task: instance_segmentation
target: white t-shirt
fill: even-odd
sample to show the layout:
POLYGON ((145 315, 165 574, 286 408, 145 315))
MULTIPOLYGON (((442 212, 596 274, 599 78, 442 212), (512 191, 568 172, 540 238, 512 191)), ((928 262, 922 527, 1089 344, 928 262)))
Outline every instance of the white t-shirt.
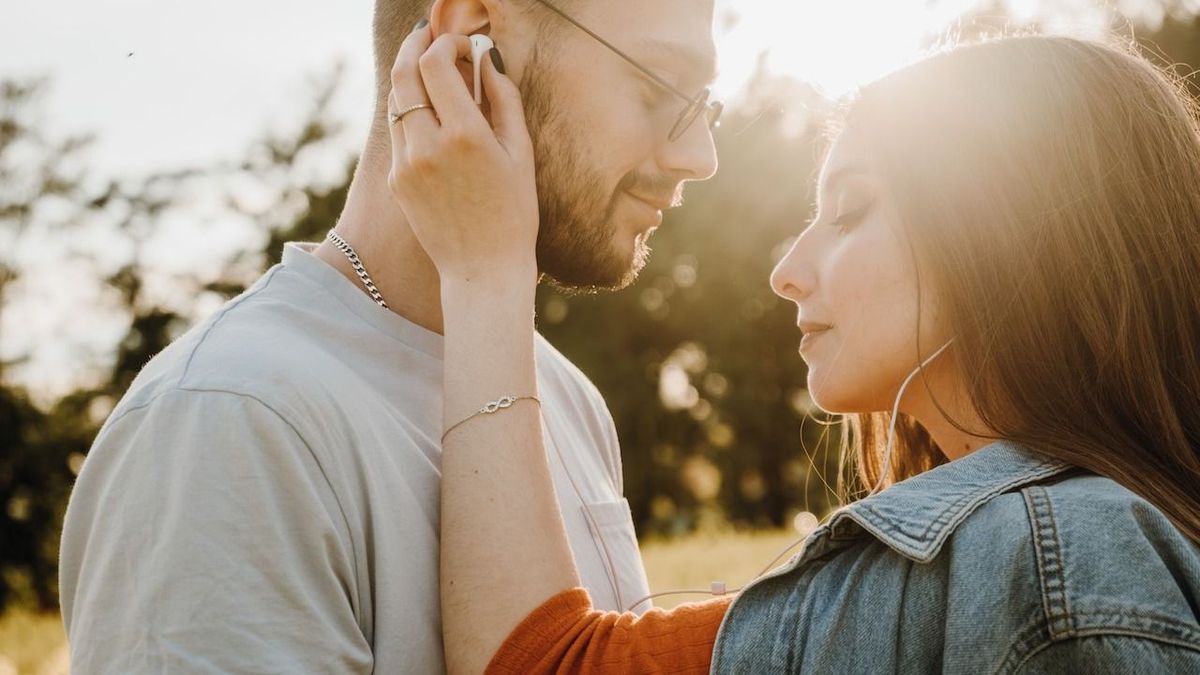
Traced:
MULTIPOLYGON (((84 463, 67 510, 61 549, 60 590, 74 673, 207 672, 433 673, 444 670, 438 597, 439 468, 442 421, 442 337, 381 308, 340 273, 311 254, 313 244, 287 244, 282 262, 208 320, 193 328, 148 363, 104 425, 84 463)), ((622 497, 621 465, 615 429, 601 396, 580 372, 539 335, 536 354, 550 465, 571 545, 584 584, 599 608, 619 609, 613 577, 626 606, 648 593, 627 503, 622 497), (584 501, 603 536, 595 536, 584 510, 584 501)))

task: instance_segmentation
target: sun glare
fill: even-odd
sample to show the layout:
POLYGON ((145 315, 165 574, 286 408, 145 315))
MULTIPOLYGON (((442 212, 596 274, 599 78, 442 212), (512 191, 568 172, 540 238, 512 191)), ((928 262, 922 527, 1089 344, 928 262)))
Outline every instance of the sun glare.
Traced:
POLYGON ((802 0, 784 3, 777 0, 719 0, 717 29, 722 73, 716 87, 726 97, 734 94, 747 82, 762 58, 769 72, 806 81, 830 96, 840 96, 916 58, 932 36, 942 32, 958 17, 978 4, 978 0, 802 0))

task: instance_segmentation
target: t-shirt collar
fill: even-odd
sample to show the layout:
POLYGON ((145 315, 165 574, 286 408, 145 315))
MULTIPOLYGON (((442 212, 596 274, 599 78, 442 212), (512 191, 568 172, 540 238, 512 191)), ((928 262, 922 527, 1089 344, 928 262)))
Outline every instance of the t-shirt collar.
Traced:
POLYGON ((381 307, 342 273, 314 255, 318 244, 305 242, 287 242, 283 247, 282 266, 301 275, 331 295, 356 315, 382 332, 439 360, 443 355, 443 337, 396 314, 381 307))

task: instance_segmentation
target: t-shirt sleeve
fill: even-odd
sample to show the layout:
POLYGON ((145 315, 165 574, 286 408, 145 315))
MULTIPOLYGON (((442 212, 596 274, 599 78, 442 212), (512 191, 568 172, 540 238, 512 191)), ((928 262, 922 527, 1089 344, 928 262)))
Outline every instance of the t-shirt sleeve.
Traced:
POLYGON ((61 594, 73 672, 371 672, 371 650, 358 621, 354 552, 346 519, 321 465, 297 430, 271 407, 243 394, 176 389, 106 424, 86 459, 69 504, 62 538, 61 594))
POLYGON ((717 632, 733 597, 682 605, 670 610, 656 608, 641 614, 594 611, 586 589, 576 588, 554 596, 528 616, 509 636, 494 656, 486 671, 487 675, 570 673, 647 673, 708 674, 717 632))

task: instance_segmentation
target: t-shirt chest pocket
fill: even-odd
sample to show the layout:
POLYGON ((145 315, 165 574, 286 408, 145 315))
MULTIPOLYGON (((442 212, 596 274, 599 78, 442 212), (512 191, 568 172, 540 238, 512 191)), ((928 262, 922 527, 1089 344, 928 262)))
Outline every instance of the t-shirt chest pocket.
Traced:
POLYGON ((648 601, 641 602, 635 607, 631 606, 649 594, 646 576, 642 565, 630 508, 627 500, 623 498, 615 501, 586 503, 584 517, 606 567, 611 570, 618 586, 621 609, 642 612, 652 607, 648 601))

